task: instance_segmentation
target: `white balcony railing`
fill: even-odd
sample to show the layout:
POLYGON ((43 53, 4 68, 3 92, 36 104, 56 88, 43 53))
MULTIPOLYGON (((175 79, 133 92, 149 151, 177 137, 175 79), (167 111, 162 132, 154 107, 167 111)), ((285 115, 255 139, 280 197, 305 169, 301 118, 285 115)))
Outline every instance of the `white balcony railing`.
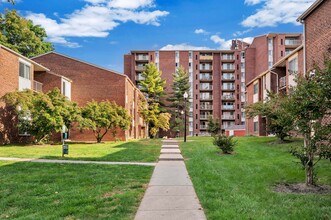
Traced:
POLYGON ((207 96, 200 96, 200 99, 203 100, 212 100, 213 98, 213 96, 211 95, 207 96))
POLYGON ((211 115, 200 115, 200 119, 204 120, 208 120, 211 115))
POLYGON ((301 40, 293 39, 285 39, 285 45, 301 45, 302 43, 302 41, 301 40))
POLYGON ((234 115, 222 115, 222 119, 229 120, 234 120, 235 119, 234 115))
POLYGON ((200 109, 203 110, 213 110, 213 106, 211 105, 200 105, 200 109))
POLYGON ((227 55, 222 55, 222 60, 234 60, 234 56, 231 54, 225 54, 227 55))
POLYGON ((211 55, 200 55, 200 60, 213 60, 213 56, 211 55))
POLYGON ((212 76, 209 75, 209 76, 200 75, 200 80, 204 80, 209 81, 213 80, 212 76))
POLYGON ((222 89, 225 90, 235 90, 235 87, 233 86, 222 86, 222 89))
POLYGON ((42 88, 43 84, 37 81, 33 81, 33 90, 37 92, 42 92, 42 88))
POLYGON ((227 110, 234 110, 234 105, 224 105, 223 104, 222 109, 227 110))
POLYGON ((233 75, 229 76, 227 75, 223 75, 222 78, 222 80, 235 80, 235 77, 233 75))
POLYGON ((143 71, 147 68, 144 66, 136 66, 136 70, 141 71, 143 71))
POLYGON ((208 126, 206 125, 200 125, 200 129, 207 129, 208 126))
POLYGON ((200 85, 200 90, 212 90, 213 88, 213 86, 211 85, 200 85))
POLYGON ((136 60, 139 61, 148 61, 148 55, 136 55, 136 60))
POLYGON ((223 95, 222 98, 222 100, 233 100, 236 98, 232 95, 223 95))
POLYGON ((212 70, 212 66, 208 65, 200 65, 200 70, 212 70))
POLYGON ((145 78, 140 74, 137 75, 137 80, 144 80, 145 78))

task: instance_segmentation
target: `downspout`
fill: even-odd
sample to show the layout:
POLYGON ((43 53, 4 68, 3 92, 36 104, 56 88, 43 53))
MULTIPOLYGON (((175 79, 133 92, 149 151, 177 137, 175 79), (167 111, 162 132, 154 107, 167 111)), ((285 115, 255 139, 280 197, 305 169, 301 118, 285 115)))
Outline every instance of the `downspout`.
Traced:
POLYGON ((306 71, 307 73, 306 66, 306 33, 304 20, 301 21, 301 22, 303 25, 303 34, 304 32, 303 39, 303 51, 304 55, 303 55, 304 71, 304 76, 306 76, 306 71))

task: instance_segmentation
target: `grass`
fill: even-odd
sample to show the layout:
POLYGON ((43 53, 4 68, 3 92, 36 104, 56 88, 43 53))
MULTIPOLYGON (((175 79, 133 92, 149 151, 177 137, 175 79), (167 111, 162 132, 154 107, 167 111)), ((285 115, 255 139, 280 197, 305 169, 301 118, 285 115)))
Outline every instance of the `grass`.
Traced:
MULTIPOLYGON (((299 161, 289 154, 290 147, 301 144, 302 140, 297 139, 291 143, 278 145, 269 143, 276 140, 275 138, 263 137, 246 137, 238 138, 238 146, 235 148, 236 154, 232 155, 218 155, 219 150, 212 144, 212 139, 207 137, 198 137, 190 139, 194 141, 180 144, 183 154, 186 159, 186 165, 193 182, 196 191, 209 220, 220 219, 331 219, 331 195, 295 194, 277 193, 272 190, 273 186, 279 183, 293 183, 304 182, 304 171, 297 162, 299 161)), ((321 184, 331 185, 331 170, 330 161, 323 160, 317 165, 318 181, 321 184)))
POLYGON ((30 163, 20 162, 17 163, 0 161, 0 218, 19 219, 31 219, 35 220, 42 219, 117 219, 123 220, 128 219, 133 219, 151 175, 153 167, 118 165, 103 165, 49 164, 30 163))
POLYGON ((102 161, 114 161, 127 162, 131 161, 138 162, 156 162, 159 156, 161 144, 161 140, 145 140, 124 142, 112 142, 100 144, 69 144, 69 154, 62 158, 62 145, 34 146, 25 146, 9 145, 0 147, 0 157, 34 158, 55 159, 87 160, 102 161))

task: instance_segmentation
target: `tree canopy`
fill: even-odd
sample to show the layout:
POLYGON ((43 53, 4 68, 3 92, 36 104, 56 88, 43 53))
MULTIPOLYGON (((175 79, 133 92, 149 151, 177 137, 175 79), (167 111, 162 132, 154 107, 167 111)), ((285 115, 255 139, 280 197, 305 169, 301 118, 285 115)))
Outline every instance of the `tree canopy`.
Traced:
POLYGON ((22 17, 14 10, 6 10, 6 13, 0 13, 0 43, 9 48, 27 57, 31 57, 35 56, 54 50, 52 43, 44 41, 47 36, 45 29, 38 25, 34 25, 33 22, 22 17))

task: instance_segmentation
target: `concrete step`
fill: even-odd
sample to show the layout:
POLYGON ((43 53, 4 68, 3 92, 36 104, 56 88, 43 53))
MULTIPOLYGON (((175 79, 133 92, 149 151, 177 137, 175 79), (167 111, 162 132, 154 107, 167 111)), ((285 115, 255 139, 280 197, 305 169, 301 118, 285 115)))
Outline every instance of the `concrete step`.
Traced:
POLYGON ((161 149, 179 149, 179 146, 177 145, 162 145, 161 149))
POLYGON ((161 154, 159 158, 159 161, 183 161, 184 159, 181 154, 161 154))
POLYGON ((172 148, 168 149, 163 149, 165 148, 161 149, 161 154, 180 154, 181 153, 180 149, 174 149, 176 148, 170 149, 172 148))

